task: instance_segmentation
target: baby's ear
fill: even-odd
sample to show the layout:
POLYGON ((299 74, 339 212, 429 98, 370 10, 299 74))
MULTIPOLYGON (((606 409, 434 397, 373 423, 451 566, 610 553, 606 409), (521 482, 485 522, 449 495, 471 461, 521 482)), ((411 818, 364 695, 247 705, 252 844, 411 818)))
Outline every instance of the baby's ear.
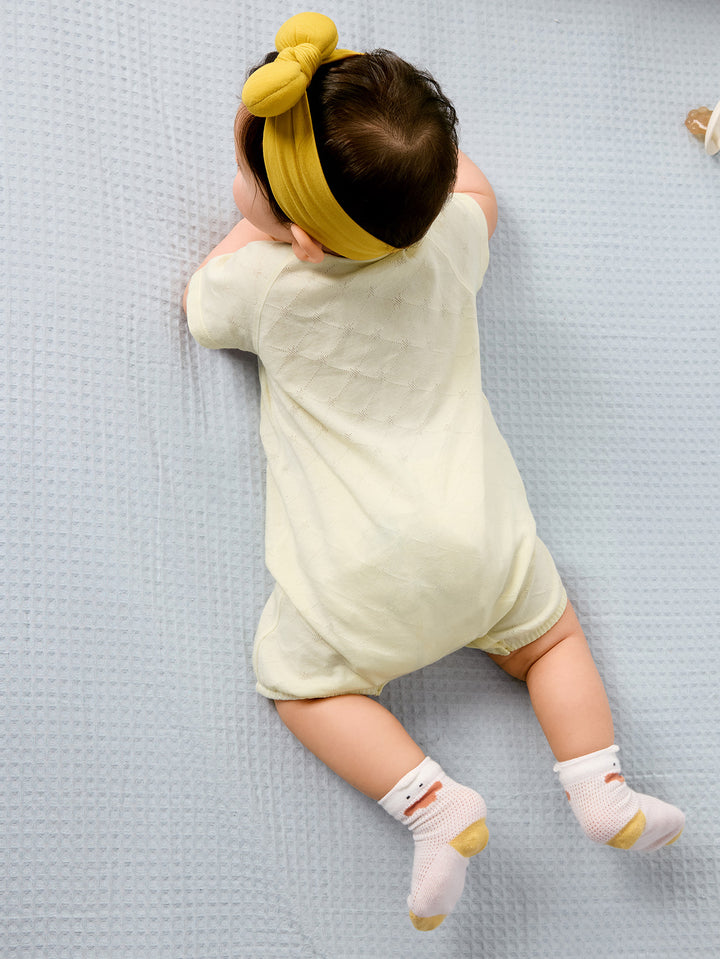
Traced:
POLYGON ((290 224, 290 231, 293 237, 292 246, 293 251, 300 261, 308 262, 319 263, 324 259, 324 252, 320 243, 311 237, 300 227, 295 224, 290 224))

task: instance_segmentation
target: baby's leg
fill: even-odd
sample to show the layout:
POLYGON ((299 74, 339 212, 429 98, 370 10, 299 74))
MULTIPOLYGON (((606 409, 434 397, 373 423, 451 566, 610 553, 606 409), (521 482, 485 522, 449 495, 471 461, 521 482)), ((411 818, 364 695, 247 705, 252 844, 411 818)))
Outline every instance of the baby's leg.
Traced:
POLYGON ((412 739, 398 720, 377 701, 361 695, 345 695, 321 699, 276 701, 276 707, 284 723, 305 746, 343 779, 377 802, 404 776, 423 761, 425 753, 412 739))
POLYGON ((582 629, 569 603, 564 614, 555 626, 541 638, 508 656, 490 656, 509 674, 526 681, 534 710, 557 760, 555 768, 576 816, 587 835, 595 841, 620 848, 647 851, 669 844, 678 838, 684 826, 685 817, 679 809, 650 796, 634 792, 626 784, 621 774, 608 699, 582 629))
POLYGON ((487 840, 485 803, 477 793, 453 780, 415 743, 396 718, 377 702, 364 696, 346 695, 324 699, 275 702, 282 720, 304 745, 335 772, 361 792, 380 803, 383 808, 412 831, 415 847, 411 892, 408 901, 411 919, 418 930, 435 929, 455 905, 462 893, 468 859, 483 849, 487 840))
POLYGON ((582 629, 569 602, 560 620, 541 638, 507 656, 490 655, 492 659, 513 677, 526 681, 535 712, 557 761, 564 761, 611 746, 614 741, 613 721, 606 693, 582 629))

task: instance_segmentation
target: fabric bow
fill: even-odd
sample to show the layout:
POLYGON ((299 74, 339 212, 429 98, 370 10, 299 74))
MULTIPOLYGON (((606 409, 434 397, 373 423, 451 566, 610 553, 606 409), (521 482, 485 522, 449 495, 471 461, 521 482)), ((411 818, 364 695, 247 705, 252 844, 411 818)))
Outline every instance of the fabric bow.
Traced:
POLYGON ((318 67, 323 63, 349 55, 352 51, 337 51, 338 34, 334 22, 328 17, 318 13, 301 13, 291 18, 280 28, 274 41, 279 54, 275 61, 259 68, 247 79, 242 92, 242 101, 251 113, 259 117, 277 116, 291 109, 301 99, 318 67))
POLYGON ((358 260, 371 260, 394 252, 395 248, 374 237, 348 216, 334 197, 327 183, 318 154, 306 91, 319 65, 359 54, 354 51, 337 49, 337 30, 332 20, 322 14, 304 13, 294 16, 281 27, 276 36, 277 59, 253 72, 243 87, 242 100, 249 112, 265 119, 263 138, 263 154, 269 183, 273 196, 290 221, 298 226, 328 250, 345 257, 358 260))

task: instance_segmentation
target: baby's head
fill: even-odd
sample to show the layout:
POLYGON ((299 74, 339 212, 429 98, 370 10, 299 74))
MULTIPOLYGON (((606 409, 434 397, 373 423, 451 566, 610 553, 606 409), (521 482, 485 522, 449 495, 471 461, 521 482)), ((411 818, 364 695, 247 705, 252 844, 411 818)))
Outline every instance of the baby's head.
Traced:
MULTIPOLYGON (((312 74, 306 93, 313 139, 324 180, 334 199, 350 220, 388 248, 404 248, 418 241, 427 231, 453 189, 457 167, 457 117, 453 107, 432 77, 384 49, 361 55, 350 55, 321 64, 312 74)), ((256 182, 276 220, 287 228, 297 220, 273 192, 267 164, 268 148, 265 116, 255 116, 243 105, 236 115, 235 130, 236 151, 241 169, 256 182)), ((313 230, 310 222, 298 224, 336 253, 352 256, 313 230)), ((293 152, 293 139, 286 134, 281 146, 285 153, 293 152)), ((305 153, 296 168, 305 175, 305 153)), ((277 52, 267 55, 263 64, 275 62, 277 52)), ((372 246, 368 255, 358 259, 373 258, 372 246)))

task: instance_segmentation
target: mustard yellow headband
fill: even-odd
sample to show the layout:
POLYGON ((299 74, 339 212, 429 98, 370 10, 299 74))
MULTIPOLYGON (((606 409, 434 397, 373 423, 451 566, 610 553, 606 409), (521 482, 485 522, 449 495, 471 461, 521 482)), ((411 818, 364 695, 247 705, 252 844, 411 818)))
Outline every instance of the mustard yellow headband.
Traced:
POLYGON ((338 34, 331 18, 315 13, 303 13, 290 18, 278 31, 274 42, 279 53, 275 61, 259 68, 247 79, 242 92, 242 101, 253 115, 266 118, 263 142, 264 159, 272 194, 289 219, 334 253, 356 260, 373 259, 394 251, 393 247, 375 238, 349 217, 337 202, 326 181, 317 151, 306 90, 319 65, 358 54, 354 51, 337 49, 338 34))

